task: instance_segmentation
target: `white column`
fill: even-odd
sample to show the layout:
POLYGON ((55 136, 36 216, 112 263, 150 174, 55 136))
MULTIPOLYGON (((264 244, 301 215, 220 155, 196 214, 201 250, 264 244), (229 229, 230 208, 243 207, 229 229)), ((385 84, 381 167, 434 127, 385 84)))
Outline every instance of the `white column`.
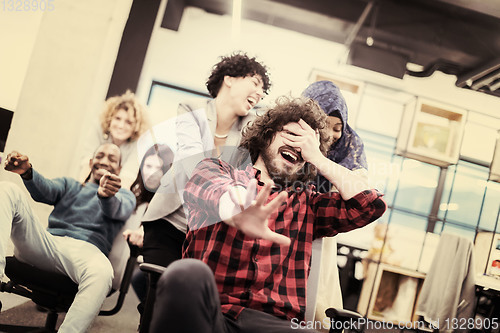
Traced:
MULTIPOLYGON (((105 99, 124 27, 132 4, 132 0, 87 0, 83 1, 65 0, 52 0, 55 9, 43 13, 16 106, 14 110, 14 116, 5 149, 6 153, 16 150, 28 155, 34 167, 44 175, 50 178, 61 176, 76 176, 79 164, 78 157, 81 137, 85 135, 91 122, 100 112, 105 99)), ((21 184, 21 180, 17 175, 4 171, 2 166, 0 173, 0 180, 8 180, 21 184)), ((40 216, 40 220, 46 222, 45 216, 50 212, 50 207, 36 204, 35 211, 40 216)))

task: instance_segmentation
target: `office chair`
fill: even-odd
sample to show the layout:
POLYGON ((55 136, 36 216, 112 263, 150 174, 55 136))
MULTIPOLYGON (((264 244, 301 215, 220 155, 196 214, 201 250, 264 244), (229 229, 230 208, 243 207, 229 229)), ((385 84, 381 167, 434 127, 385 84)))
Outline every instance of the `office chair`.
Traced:
MULTIPOLYGON (((23 329, 37 329, 37 332, 56 332, 56 326, 59 312, 67 312, 73 301, 78 289, 78 285, 72 281, 69 277, 63 274, 48 272, 40 269, 28 264, 21 262, 12 256, 6 258, 5 274, 11 281, 0 283, 0 292, 6 292, 16 294, 30 299, 39 306, 47 310, 47 315, 44 327, 26 327, 0 324, 0 332, 19 332, 23 329)), ((131 281, 132 273, 136 264, 139 252, 139 248, 129 243, 130 255, 125 265, 123 276, 119 285, 119 295, 115 306, 110 310, 101 310, 99 315, 106 316, 114 315, 120 310, 122 306, 131 281)), ((112 289, 108 296, 114 293, 117 289, 112 289)))
MULTIPOLYGON (((316 310, 316 299, 318 287, 320 263, 322 251, 323 239, 318 239, 313 242, 312 251, 312 258, 310 273, 308 279, 307 300, 307 304, 305 316, 305 321, 313 321, 316 310)), ((166 268, 158 265, 146 263, 142 263, 139 268, 148 274, 148 290, 146 298, 145 306, 140 325, 139 333, 148 333, 153 312, 155 297, 157 283, 161 275, 166 268)), ((330 328, 329 333, 341 333, 346 326, 344 322, 355 321, 363 317, 357 312, 346 310, 337 307, 335 308, 329 308, 325 310, 326 316, 330 318, 331 322, 340 322, 341 324, 334 325, 330 328)), ((337 278, 331 290, 341 297, 340 285, 337 273, 337 278)), ((336 262, 332 264, 336 265, 336 262)))

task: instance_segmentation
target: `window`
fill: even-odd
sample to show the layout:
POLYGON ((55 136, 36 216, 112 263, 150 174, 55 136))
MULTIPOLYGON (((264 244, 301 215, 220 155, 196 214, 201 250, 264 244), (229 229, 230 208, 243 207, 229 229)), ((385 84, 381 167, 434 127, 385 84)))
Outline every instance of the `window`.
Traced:
POLYGON ((394 206, 418 213, 428 215, 431 211, 434 196, 438 183, 439 174, 440 168, 433 165, 406 158, 403 163, 397 190, 397 194, 394 206))
POLYGON ((449 168, 445 187, 438 216, 447 220, 451 220, 463 223, 475 228, 478 222, 485 190, 487 184, 488 168, 464 161, 460 161, 456 166, 449 168))
POLYGON ((390 221, 391 226, 393 224, 398 225, 412 229, 416 229, 424 232, 427 228, 427 222, 428 220, 426 216, 419 215, 413 214, 409 212, 405 212, 394 209, 391 216, 390 221))
MULTIPOLYGON (((486 188, 485 199, 482 207, 479 228, 489 231, 494 231, 495 227, 499 213, 500 207, 499 203, 500 199, 500 183, 492 182, 488 182, 486 188)), ((497 230, 500 230, 500 226, 497 226, 497 230)), ((497 222, 500 223, 500 221, 497 222)))
POLYGON ((387 187, 391 180, 398 175, 400 167, 398 161, 394 161, 393 148, 395 141, 393 138, 383 136, 363 130, 357 130, 357 133, 363 141, 368 165, 368 176, 371 187, 372 186, 385 194, 385 199, 388 200, 389 193, 393 193, 393 189, 391 192, 387 187))

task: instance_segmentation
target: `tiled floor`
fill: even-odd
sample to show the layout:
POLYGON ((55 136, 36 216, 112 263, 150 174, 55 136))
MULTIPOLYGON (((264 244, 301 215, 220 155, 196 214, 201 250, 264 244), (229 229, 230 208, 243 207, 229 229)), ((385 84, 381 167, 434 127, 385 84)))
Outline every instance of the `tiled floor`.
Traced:
POLYGON ((27 301, 26 298, 17 295, 5 293, 0 293, 0 300, 2 304, 2 311, 6 311, 7 310, 23 303, 27 301))

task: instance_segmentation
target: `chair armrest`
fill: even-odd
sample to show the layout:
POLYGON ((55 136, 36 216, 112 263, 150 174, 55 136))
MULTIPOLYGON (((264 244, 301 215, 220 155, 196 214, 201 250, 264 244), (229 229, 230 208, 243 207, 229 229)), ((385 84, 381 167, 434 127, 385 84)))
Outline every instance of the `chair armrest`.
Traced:
POLYGON ((129 246, 130 252, 130 257, 132 257, 137 258, 139 255, 141 250, 138 246, 133 244, 127 240, 127 245, 129 246))
POLYGON ((330 318, 336 318, 337 320, 348 319, 359 319, 364 317, 360 314, 356 312, 348 310, 335 308, 328 308, 325 312, 326 316, 330 318))
MULTIPOLYGON (((345 328, 347 328, 351 331, 360 332, 354 327, 356 326, 349 324, 360 319, 364 317, 358 313, 353 311, 335 308, 328 308, 324 313, 329 317, 331 321, 331 325, 329 333, 342 333, 345 328)), ((365 330, 361 330, 362 333, 365 330)))
POLYGON ((98 315, 105 316, 110 316, 116 314, 120 310, 123 305, 125 298, 130 286, 133 272, 137 261, 137 258, 140 252, 140 248, 127 241, 130 251, 130 255, 128 259, 126 264, 125 269, 119 290, 119 295, 116 304, 113 309, 109 310, 101 310, 98 315))
POLYGON ((140 270, 147 273, 155 273, 159 275, 160 275, 165 271, 166 267, 154 264, 148 263, 143 263, 139 265, 140 270))

